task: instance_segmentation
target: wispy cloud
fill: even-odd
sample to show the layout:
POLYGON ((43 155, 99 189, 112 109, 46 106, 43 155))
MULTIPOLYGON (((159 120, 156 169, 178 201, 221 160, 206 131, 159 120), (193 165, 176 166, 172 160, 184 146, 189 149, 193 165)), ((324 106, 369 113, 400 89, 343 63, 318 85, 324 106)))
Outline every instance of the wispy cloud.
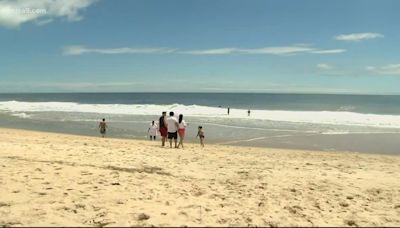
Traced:
POLYGON ((327 50, 319 50, 313 51, 310 53, 319 54, 334 54, 346 52, 346 50, 344 49, 329 49, 327 50))
POLYGON ((357 33, 345 34, 341 34, 335 37, 336 40, 343 41, 358 41, 371 39, 382 38, 384 37, 384 35, 379 33, 373 33, 367 32, 369 33, 357 33))
POLYGON ((378 67, 374 66, 366 66, 365 69, 366 70, 373 73, 385 75, 400 75, 400 64, 389 64, 387 65, 378 67))
POLYGON ((341 49, 320 49, 311 47, 303 46, 277 46, 257 48, 252 49, 240 48, 225 48, 207 49, 185 50, 181 50, 170 48, 159 47, 153 48, 133 48, 129 47, 111 48, 89 48, 84 46, 75 45, 71 46, 67 46, 63 48, 63 55, 79 55, 92 53, 103 54, 160 54, 171 53, 193 55, 230 55, 234 54, 241 55, 254 55, 258 54, 281 55, 293 55, 305 53, 314 54, 335 54, 344 52, 347 50, 341 49))
POLYGON ((45 83, 29 83, 31 84, 38 87, 46 87, 71 88, 93 88, 114 87, 126 87, 138 85, 140 83, 132 82, 49 82, 45 83))
POLYGON ((325 63, 319 63, 321 64, 317 64, 317 67, 318 69, 329 70, 333 69, 333 66, 325 63))
POLYGON ((338 88, 328 87, 324 87, 300 85, 293 85, 281 84, 274 86, 265 86, 258 88, 249 87, 239 88, 235 88, 237 87, 232 88, 224 86, 225 87, 203 87, 199 89, 202 92, 252 92, 257 93, 255 92, 264 93, 264 92, 271 93, 302 93, 331 94, 365 94, 365 92, 352 89, 338 88))
POLYGON ((69 21, 78 21, 83 18, 80 14, 80 12, 89 6, 93 4, 96 0, 30 0, 2 0, 0 3, 0 25, 5 27, 14 28, 19 26, 24 23, 30 22, 34 22, 39 25, 43 25, 51 22, 55 18, 64 18, 69 21))
POLYGON ((175 51, 174 49, 164 48, 131 48, 127 47, 117 48, 87 48, 83 46, 66 46, 68 47, 64 47, 63 52, 64 55, 79 55, 92 53, 105 54, 154 54, 171 53, 175 51))
POLYGON ((179 52, 185 54, 198 55, 217 55, 238 54, 272 54, 276 55, 295 54, 295 53, 311 51, 313 49, 312 48, 297 46, 284 46, 280 47, 266 47, 253 49, 231 48, 209 49, 195 50, 183 51, 179 52))
POLYGON ((0 91, 3 92, 67 92, 104 92, 127 91, 135 91, 146 85, 142 82, 79 82, 37 82, 33 81, 15 82, 0 81, 0 91))
POLYGON ((220 48, 218 49, 208 49, 198 50, 180 51, 179 53, 185 54, 200 55, 223 55, 232 54, 236 52, 237 52, 238 49, 236 48, 220 48))
POLYGON ((208 49, 193 50, 185 51, 178 52, 184 54, 199 55, 218 55, 241 54, 259 54, 282 55, 293 55, 302 53, 321 54, 333 54, 345 52, 347 50, 341 49, 321 49, 300 45, 298 46, 277 46, 257 48, 252 49, 234 48, 230 48, 208 49))

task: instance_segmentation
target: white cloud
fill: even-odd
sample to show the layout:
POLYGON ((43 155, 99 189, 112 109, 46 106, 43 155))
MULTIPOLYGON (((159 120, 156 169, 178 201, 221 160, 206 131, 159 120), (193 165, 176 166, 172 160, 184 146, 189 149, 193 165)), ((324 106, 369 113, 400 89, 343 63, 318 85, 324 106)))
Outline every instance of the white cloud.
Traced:
POLYGON ((333 66, 325 63, 319 63, 321 64, 317 64, 317 68, 325 70, 329 70, 333 68, 333 66))
POLYGON ((11 28, 17 27, 22 24, 33 21, 37 24, 42 25, 48 23, 50 23, 53 19, 58 17, 65 18, 69 21, 78 21, 82 19, 82 16, 78 13, 81 11, 96 1, 97 0, 2 0, 0 3, 0 26, 3 26, 11 28))
POLYGON ((305 52, 309 52, 313 50, 313 48, 306 47, 302 46, 280 46, 276 47, 267 47, 256 49, 240 49, 240 52, 242 52, 246 54, 264 54, 283 55, 287 55, 305 52))
POLYGON ((162 48, 131 48, 127 47, 117 48, 87 48, 83 46, 68 46, 63 49, 63 54, 66 55, 78 55, 91 53, 108 54, 155 54, 170 53, 175 51, 174 49, 162 48))
POLYGON ((373 66, 367 66, 364 68, 368 71, 372 71, 375 70, 375 67, 373 66))
POLYGON ((370 72, 378 74, 387 75, 400 75, 400 64, 390 64, 383 66, 379 67, 371 66, 366 66, 365 69, 370 72))
POLYGON ((320 54, 333 54, 345 52, 347 50, 341 49, 320 49, 309 47, 302 45, 296 46, 277 46, 258 48, 253 49, 233 48, 208 49, 184 51, 178 52, 183 54, 200 55, 218 55, 239 54, 260 54, 283 55, 291 55, 303 53, 320 54))
POLYGON ((14 82, 0 81, 0 91, 3 92, 83 92, 104 92, 127 91, 136 91, 145 86, 146 84, 142 82, 78 82, 40 82, 34 81, 14 82))
POLYGON ((319 50, 313 51, 310 53, 319 54, 333 54, 346 52, 346 50, 344 49, 329 49, 327 50, 319 50))
POLYGON ((247 86, 239 88, 237 87, 229 87, 225 86, 221 87, 203 87, 199 88, 200 91, 205 92, 255 92, 266 93, 264 92, 273 93, 308 93, 325 94, 329 93, 330 94, 366 94, 366 92, 350 89, 341 88, 310 86, 300 85, 296 85, 278 84, 271 86, 268 85, 264 86, 260 86, 259 88, 247 87, 247 86))
POLYGON ((91 88, 110 87, 121 87, 134 86, 139 84, 135 82, 99 82, 101 83, 95 82, 75 82, 77 83, 69 82, 50 82, 48 83, 29 83, 32 85, 38 87, 45 87, 64 88, 70 88, 68 89, 77 88, 91 88))
POLYGON ((52 18, 47 18, 49 19, 38 20, 37 19, 36 24, 40 26, 43 25, 50 23, 54 21, 52 18))
POLYGON ((319 54, 332 54, 341 53, 347 50, 342 49, 320 49, 302 46, 285 46, 267 47, 251 49, 233 48, 202 49, 194 50, 181 50, 169 48, 131 48, 127 47, 113 48, 88 48, 84 46, 75 45, 64 47, 63 52, 64 55, 79 55, 91 53, 104 54, 154 54, 175 53, 193 55, 219 55, 242 54, 259 54, 282 55, 292 55, 304 53, 319 54))
POLYGON ((351 34, 342 34, 335 37, 336 40, 345 41, 358 41, 370 39, 383 38, 384 36, 383 34, 377 33, 353 33, 351 34))
POLYGON ((238 49, 234 48, 221 48, 219 49, 211 49, 199 50, 181 51, 180 53, 186 54, 199 55, 221 55, 232 54, 236 52, 237 52, 238 49))

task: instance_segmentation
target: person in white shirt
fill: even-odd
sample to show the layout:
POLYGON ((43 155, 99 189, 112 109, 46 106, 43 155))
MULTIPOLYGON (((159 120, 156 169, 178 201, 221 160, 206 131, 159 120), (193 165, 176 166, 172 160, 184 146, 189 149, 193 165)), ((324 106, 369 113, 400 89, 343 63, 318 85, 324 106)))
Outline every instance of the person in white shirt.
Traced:
POLYGON ((148 132, 150 139, 151 140, 156 140, 156 139, 158 128, 157 123, 156 125, 154 120, 153 120, 149 127, 148 132))
POLYGON ((181 145, 183 149, 184 148, 183 145, 183 140, 185 136, 185 130, 187 125, 185 121, 184 119, 183 121, 183 115, 181 114, 179 115, 178 126, 179 124, 178 132, 180 140, 178 145, 178 149, 181 145))
POLYGON ((178 121, 174 116, 174 112, 170 112, 170 117, 167 118, 167 125, 168 133, 168 137, 170 144, 171 149, 172 147, 172 139, 174 139, 175 144, 175 148, 179 148, 177 146, 177 132, 179 128, 178 121))

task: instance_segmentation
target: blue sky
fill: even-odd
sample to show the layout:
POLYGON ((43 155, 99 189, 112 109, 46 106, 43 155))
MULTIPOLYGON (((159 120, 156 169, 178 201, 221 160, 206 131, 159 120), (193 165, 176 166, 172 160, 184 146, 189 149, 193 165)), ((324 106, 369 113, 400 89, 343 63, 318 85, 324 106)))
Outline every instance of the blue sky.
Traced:
POLYGON ((253 0, 249 1, 225 0, 172 0, 166 1, 144 0, 120 0, 116 1, 96 0, 56 0, 18 1, 0 0, 0 92, 254 92, 400 94, 400 29, 398 25, 400 1, 393 0, 371 1, 367 0, 353 1, 344 0, 326 1, 313 0, 281 1, 253 0))

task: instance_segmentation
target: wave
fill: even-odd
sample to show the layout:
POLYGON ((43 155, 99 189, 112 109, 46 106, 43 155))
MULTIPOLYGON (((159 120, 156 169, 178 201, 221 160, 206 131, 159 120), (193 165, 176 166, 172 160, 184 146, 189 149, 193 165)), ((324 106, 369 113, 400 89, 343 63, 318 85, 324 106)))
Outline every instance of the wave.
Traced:
POLYGON ((351 111, 355 110, 356 107, 352 106, 342 106, 336 111, 351 111))
POLYGON ((32 102, 10 101, 4 101, 0 103, 0 111, 6 112, 10 112, 14 115, 20 115, 18 113, 25 113, 24 116, 28 119, 29 113, 36 112, 61 112, 84 113, 110 114, 129 115, 149 115, 156 116, 160 115, 162 111, 173 111, 177 114, 181 113, 188 117, 220 118, 250 120, 263 120, 317 124, 351 125, 360 126, 364 126, 390 128, 400 128, 400 115, 389 115, 367 114, 345 111, 298 111, 276 110, 251 110, 251 114, 249 117, 246 109, 230 109, 230 115, 227 115, 227 110, 224 108, 195 105, 172 104, 166 105, 144 104, 83 104, 71 102, 32 102))
POLYGON ((10 115, 17 117, 25 119, 31 118, 33 116, 28 114, 21 112, 23 113, 13 113, 10 115))

